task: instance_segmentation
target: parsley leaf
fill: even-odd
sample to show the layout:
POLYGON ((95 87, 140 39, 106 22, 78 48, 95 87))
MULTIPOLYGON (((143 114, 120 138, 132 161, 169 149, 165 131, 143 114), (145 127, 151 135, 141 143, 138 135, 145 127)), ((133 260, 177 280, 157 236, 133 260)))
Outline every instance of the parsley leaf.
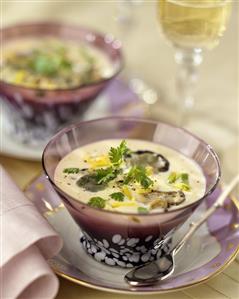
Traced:
POLYGON ((149 212, 147 208, 143 207, 138 207, 137 211, 138 209, 138 213, 144 213, 144 214, 149 212))
POLYGON ((124 158, 130 151, 126 144, 126 142, 124 139, 117 148, 113 148, 112 146, 109 152, 109 158, 111 162, 114 167, 119 167, 121 163, 122 163, 124 158))
POLYGON ((121 192, 117 192, 110 194, 110 197, 115 200, 120 202, 124 201, 124 194, 121 192))
POLYGON ((88 201, 88 205, 92 207, 99 208, 103 209, 105 206, 106 200, 102 199, 104 198, 98 197, 93 197, 88 201))
POLYGON ((63 171, 63 173, 71 174, 75 174, 79 173, 80 169, 78 168, 65 168, 63 171))
POLYGON ((119 172, 112 167, 108 167, 106 168, 102 168, 95 170, 95 173, 94 173, 96 180, 98 184, 107 183, 112 180, 115 179, 118 173, 119 172))
POLYGON ((140 183, 142 187, 146 189, 150 187, 153 183, 153 181, 147 176, 145 167, 139 166, 133 166, 130 170, 126 176, 124 180, 124 184, 127 184, 135 180, 136 182, 140 183))

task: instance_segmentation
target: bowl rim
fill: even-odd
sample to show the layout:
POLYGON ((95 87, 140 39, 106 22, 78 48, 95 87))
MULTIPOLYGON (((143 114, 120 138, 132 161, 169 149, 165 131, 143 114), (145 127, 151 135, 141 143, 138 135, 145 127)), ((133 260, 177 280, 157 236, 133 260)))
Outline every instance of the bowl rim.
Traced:
POLYGON ((85 121, 79 121, 72 124, 58 131, 49 141, 45 147, 43 151, 41 160, 43 169, 46 177, 55 189, 66 198, 67 202, 74 210, 79 211, 75 206, 71 204, 67 198, 68 196, 73 201, 86 207, 97 211, 103 213, 125 216, 147 217, 173 213, 190 208, 197 204, 199 204, 215 190, 221 178, 221 171, 220 162, 218 156, 214 150, 211 145, 210 145, 202 139, 184 128, 162 121, 151 120, 146 118, 129 117, 119 116, 111 116, 85 121), (151 213, 128 213, 115 211, 111 211, 103 209, 92 207, 83 202, 77 200, 66 193, 62 189, 57 186, 48 174, 47 170, 45 166, 44 158, 47 150, 51 143, 64 134, 70 131, 74 128, 82 125, 86 125, 93 122, 106 121, 108 120, 131 121, 152 124, 163 124, 177 130, 180 130, 191 136, 197 140, 201 143, 203 143, 215 159, 217 167, 217 175, 216 180, 213 186, 201 197, 197 200, 187 205, 177 208, 173 210, 151 213))
MULTIPOLYGON (((0 29, 0 35, 3 37, 4 32, 17 28, 21 33, 21 28, 29 27, 34 26, 41 27, 41 26, 45 27, 53 25, 53 26, 74 29, 78 31, 84 31, 87 33, 92 34, 104 41, 106 45, 112 47, 112 44, 116 41, 122 42, 118 38, 107 32, 102 32, 89 28, 89 27, 57 21, 40 21, 38 22, 23 22, 16 24, 7 26, 0 29), (113 39, 108 43, 105 42, 105 37, 109 34, 113 39)), ((112 75, 95 82, 84 84, 69 88, 57 88, 53 89, 39 88, 29 87, 23 86, 19 84, 9 83, 0 78, 0 84, 8 86, 14 88, 20 88, 25 90, 29 90, 37 92, 44 92, 48 93, 59 92, 67 92, 100 85, 109 81, 115 78, 122 70, 124 68, 125 62, 122 51, 122 44, 117 48, 113 48, 119 54, 118 60, 118 64, 112 75)), ((19 38, 24 37, 24 35, 19 34, 19 38)), ((91 44, 86 41, 85 44, 91 44)), ((104 51, 100 51, 104 53, 104 51)), ((111 61, 111 65, 113 64, 111 61)), ((58 37, 58 35, 55 36, 58 37)))

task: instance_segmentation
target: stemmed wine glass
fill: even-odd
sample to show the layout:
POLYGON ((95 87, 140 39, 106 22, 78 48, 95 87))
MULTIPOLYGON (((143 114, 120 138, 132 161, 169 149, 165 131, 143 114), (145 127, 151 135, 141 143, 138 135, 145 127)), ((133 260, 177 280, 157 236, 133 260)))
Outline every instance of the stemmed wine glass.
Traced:
POLYGON ((158 17, 163 32, 167 39, 172 43, 175 48, 175 60, 178 66, 178 70, 176 78, 176 89, 178 100, 178 104, 180 115, 180 125, 186 126, 188 121, 194 110, 195 104, 195 89, 198 79, 198 67, 201 63, 203 59, 203 53, 204 49, 212 49, 219 43, 219 39, 224 33, 231 9, 231 0, 158 0, 158 17))

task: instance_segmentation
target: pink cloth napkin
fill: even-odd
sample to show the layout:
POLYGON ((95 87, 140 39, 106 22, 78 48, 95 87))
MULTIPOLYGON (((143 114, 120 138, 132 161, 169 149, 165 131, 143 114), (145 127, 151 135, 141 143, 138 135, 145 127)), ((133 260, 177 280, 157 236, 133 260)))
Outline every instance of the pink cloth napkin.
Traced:
POLYGON ((35 207, 24 195, 13 182, 4 169, 0 165, 0 187, 1 213, 0 217, 1 225, 1 241, 0 280, 0 297, 3 299, 22 298, 27 299, 43 299, 54 298, 58 289, 58 280, 48 265, 46 260, 52 257, 58 253, 62 246, 62 241, 59 236, 48 223, 40 214, 35 207))

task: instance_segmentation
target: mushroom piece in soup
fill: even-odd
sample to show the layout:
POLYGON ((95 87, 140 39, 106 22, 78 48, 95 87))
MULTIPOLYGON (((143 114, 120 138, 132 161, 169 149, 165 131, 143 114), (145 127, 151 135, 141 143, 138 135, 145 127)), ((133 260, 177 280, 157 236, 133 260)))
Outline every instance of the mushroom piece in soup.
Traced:
POLYGON ((172 149, 159 144, 147 141, 130 139, 123 140, 113 139, 111 140, 104 140, 83 146, 74 150, 63 158, 59 163, 55 171, 54 181, 57 186, 76 200, 97 208, 126 213, 150 213, 166 211, 190 204, 203 196, 205 192, 206 183, 205 178, 200 167, 193 161, 187 157, 172 149))

